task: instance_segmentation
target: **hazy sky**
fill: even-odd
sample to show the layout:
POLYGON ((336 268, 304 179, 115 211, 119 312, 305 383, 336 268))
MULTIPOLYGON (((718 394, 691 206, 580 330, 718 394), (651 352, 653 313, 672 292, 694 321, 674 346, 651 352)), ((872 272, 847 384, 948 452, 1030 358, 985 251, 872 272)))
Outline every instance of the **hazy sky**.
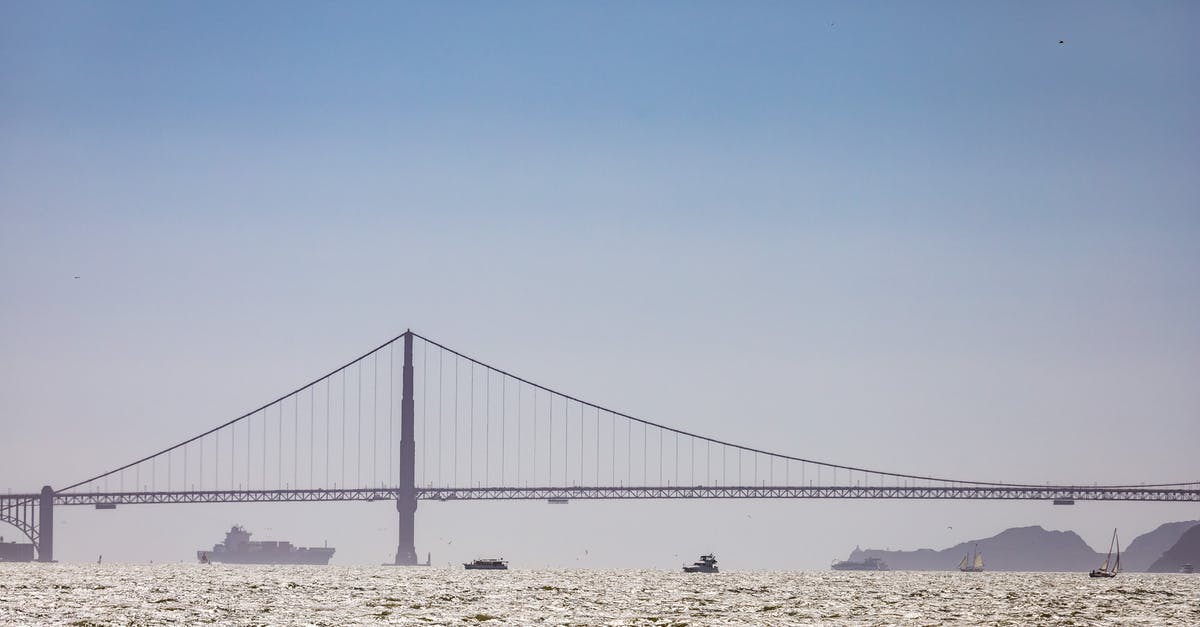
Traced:
MULTIPOLYGON (((64 486, 226 421, 410 327, 510 371, 651 420, 782 452, 879 469, 987 480, 1094 483, 1200 480, 1200 175, 1200 6, 1195 3, 374 3, 0 2, 0 490, 64 486)), ((1200 517, 1194 505, 785 501, 420 504, 416 548, 442 562, 501 552, 518 565, 587 565, 669 567, 711 549, 730 567, 821 567, 854 547, 940 547, 1026 523, 1079 531, 1097 548, 1117 524, 1128 538, 1166 521, 1200 517)), ((56 551, 60 560, 188 560, 236 521, 265 536, 338 546, 337 563, 379 563, 394 552, 395 511, 389 503, 59 508, 56 551)))

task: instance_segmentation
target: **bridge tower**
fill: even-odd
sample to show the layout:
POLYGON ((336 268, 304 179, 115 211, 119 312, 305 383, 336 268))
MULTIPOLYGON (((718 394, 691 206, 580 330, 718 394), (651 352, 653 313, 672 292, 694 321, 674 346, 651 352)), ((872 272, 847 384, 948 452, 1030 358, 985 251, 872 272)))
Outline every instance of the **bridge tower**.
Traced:
POLYGON ((42 488, 39 499, 38 526, 37 553, 38 561, 45 562, 53 562, 53 516, 54 490, 48 485, 42 488))
POLYGON ((414 403, 413 390, 413 332, 407 331, 404 335, 404 358, 402 374, 401 429, 399 482, 399 488, 396 505, 399 517, 399 532, 398 545, 394 564, 399 565, 417 565, 418 561, 415 549, 415 514, 417 506, 415 475, 414 403))

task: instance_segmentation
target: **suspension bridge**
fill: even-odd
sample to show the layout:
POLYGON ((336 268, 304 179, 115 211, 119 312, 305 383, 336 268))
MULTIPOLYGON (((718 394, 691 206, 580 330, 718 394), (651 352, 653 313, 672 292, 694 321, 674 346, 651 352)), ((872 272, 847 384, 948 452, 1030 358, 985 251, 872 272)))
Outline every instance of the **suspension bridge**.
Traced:
POLYGON ((1041 485, 965 480, 884 471, 824 462, 715 439, 606 408, 507 372, 409 330, 336 369, 251 411, 167 448, 57 490, 47 485, 35 493, 0 495, 0 520, 18 528, 33 544, 39 561, 53 561, 54 507, 90 505, 102 510, 132 504, 394 500, 400 518, 395 564, 416 565, 415 522, 418 501, 625 499, 800 498, 1042 500, 1066 505, 1079 501, 1199 502, 1200 481, 1147 485, 1041 485))

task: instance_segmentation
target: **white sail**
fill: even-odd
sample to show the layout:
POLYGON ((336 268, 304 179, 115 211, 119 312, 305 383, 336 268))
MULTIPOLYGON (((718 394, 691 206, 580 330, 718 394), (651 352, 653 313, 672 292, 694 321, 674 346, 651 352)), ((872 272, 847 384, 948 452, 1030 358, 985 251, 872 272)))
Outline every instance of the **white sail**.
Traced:
POLYGON ((974 563, 973 565, 976 570, 982 571, 984 567, 983 557, 981 553, 976 553, 974 563))
POLYGON ((968 556, 964 555, 959 565, 959 570, 964 569, 967 567, 968 563, 968 556))
POLYGON ((1119 539, 1117 536, 1116 530, 1114 530, 1114 541, 1116 545, 1116 560, 1113 567, 1113 573, 1119 572, 1120 564, 1120 552, 1119 539))
MULTIPOLYGON (((1117 530, 1114 529, 1113 537, 1110 541, 1110 548, 1103 564, 1099 570, 1109 572, 1109 566, 1113 551, 1113 547, 1115 546, 1117 539, 1117 530)), ((1119 546, 1117 549, 1117 558, 1119 564, 1119 546)))

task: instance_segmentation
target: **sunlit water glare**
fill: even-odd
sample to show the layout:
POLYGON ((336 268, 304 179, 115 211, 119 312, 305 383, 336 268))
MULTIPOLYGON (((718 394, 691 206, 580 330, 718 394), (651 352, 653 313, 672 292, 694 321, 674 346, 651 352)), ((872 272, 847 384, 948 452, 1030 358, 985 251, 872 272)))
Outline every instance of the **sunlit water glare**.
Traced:
POLYGON ((1200 576, 1123 573, 1114 580, 1093 580, 1080 573, 980 573, 730 571, 711 575, 645 570, 516 570, 493 572, 419 568, 201 565, 197 564, 135 565, 0 564, 0 623, 18 625, 144 625, 178 623, 254 624, 477 624, 732 625, 1200 625, 1200 576))

